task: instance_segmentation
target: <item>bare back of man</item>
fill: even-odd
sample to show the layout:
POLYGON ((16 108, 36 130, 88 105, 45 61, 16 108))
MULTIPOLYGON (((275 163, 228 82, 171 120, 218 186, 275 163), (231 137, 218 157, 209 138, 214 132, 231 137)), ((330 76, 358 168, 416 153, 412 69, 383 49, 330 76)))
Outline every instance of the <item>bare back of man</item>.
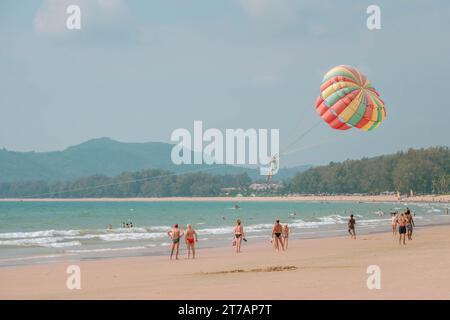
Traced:
POLYGON ((412 214, 410 213, 409 212, 406 216, 406 224, 407 234, 408 240, 412 240, 413 227, 415 227, 415 226, 412 214))
POLYGON ((404 246, 405 244, 406 228, 407 220, 404 214, 402 213, 399 218, 398 220, 399 228, 399 243, 400 245, 403 241, 404 246))
POLYGON ((180 240, 183 235, 178 227, 177 223, 168 233, 168 234, 172 241, 170 249, 170 259, 172 260, 173 255, 175 248, 176 250, 176 258, 178 261, 179 250, 180 240))

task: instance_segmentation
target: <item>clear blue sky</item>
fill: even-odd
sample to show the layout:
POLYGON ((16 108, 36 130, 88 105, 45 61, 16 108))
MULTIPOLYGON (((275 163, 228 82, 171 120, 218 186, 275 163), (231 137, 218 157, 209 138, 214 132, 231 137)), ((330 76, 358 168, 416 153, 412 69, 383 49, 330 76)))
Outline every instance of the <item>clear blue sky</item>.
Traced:
POLYGON ((355 130, 336 132, 323 123, 306 136, 299 145, 303 149, 281 160, 281 166, 308 163, 317 164, 394 152, 411 147, 424 147, 449 144, 450 107, 449 103, 450 45, 450 1, 389 1, 197 0, 129 0, 57 0, 33 1, 0 0, 0 147, 21 151, 34 150, 38 151, 59 150, 92 138, 107 136, 120 141, 138 142, 151 141, 169 141, 171 132, 177 128, 192 128, 193 120, 202 120, 207 127, 224 128, 280 128, 281 144, 287 144, 318 121, 314 106, 323 74, 331 67, 341 64, 354 65, 367 75, 384 99, 388 117, 378 129, 368 133, 355 130), (82 30, 70 31, 65 28, 65 8, 70 4, 79 4, 82 11, 82 30), (381 7, 382 30, 371 31, 366 28, 366 7, 374 3, 381 7))

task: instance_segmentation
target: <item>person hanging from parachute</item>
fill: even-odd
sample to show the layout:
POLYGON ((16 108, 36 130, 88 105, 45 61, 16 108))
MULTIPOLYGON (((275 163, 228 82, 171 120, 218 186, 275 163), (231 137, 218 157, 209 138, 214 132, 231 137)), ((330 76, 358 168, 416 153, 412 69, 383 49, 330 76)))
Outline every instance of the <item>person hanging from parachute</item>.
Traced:
MULTIPOLYGON (((338 130, 348 130, 352 128, 356 128, 365 131, 370 131, 379 127, 386 117, 385 103, 365 75, 353 67, 345 65, 340 65, 331 69, 324 75, 320 89, 320 94, 316 100, 316 110, 320 117, 324 121, 332 128, 338 130)), ((279 156, 290 153, 291 148, 323 121, 319 121, 302 133, 279 154, 273 156, 270 162, 270 167, 263 170, 267 176, 267 184, 272 180, 273 175, 277 173, 279 165, 279 156)))
POLYGON ((279 159, 278 154, 275 154, 271 159, 269 163, 269 169, 267 177, 267 183, 270 183, 272 179, 273 175, 277 173, 279 168, 279 159))

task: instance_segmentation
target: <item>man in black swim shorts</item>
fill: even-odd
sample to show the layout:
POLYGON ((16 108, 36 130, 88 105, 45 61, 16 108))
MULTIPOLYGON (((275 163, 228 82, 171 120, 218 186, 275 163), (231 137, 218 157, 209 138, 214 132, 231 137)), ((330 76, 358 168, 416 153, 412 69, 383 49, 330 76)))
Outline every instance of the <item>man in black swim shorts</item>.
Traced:
POLYGON ((406 232, 406 228, 407 220, 404 213, 402 213, 399 218, 398 220, 399 224, 399 244, 401 244, 403 238, 403 244, 405 245, 406 232))
POLYGON ((281 238, 282 232, 282 225, 281 225, 279 220, 276 220, 276 222, 274 225, 272 232, 272 240, 274 243, 275 248, 278 250, 280 249, 280 244, 284 252, 284 245, 282 237, 281 238))

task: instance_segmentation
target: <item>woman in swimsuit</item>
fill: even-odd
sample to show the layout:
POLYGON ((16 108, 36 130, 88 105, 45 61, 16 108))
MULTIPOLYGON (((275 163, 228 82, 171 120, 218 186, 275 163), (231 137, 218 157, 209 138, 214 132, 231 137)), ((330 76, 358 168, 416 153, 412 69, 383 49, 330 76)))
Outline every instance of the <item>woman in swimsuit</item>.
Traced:
POLYGON ((391 215, 392 216, 391 219, 392 231, 394 236, 396 236, 397 232, 397 227, 398 219, 397 214, 396 212, 392 212, 391 215))
POLYGON ((285 248, 286 250, 288 247, 288 242, 289 232, 289 228, 287 224, 286 223, 283 229, 283 233, 285 248))
POLYGON ((283 229, 281 224, 279 220, 276 220, 276 222, 274 225, 272 232, 272 237, 274 240, 274 245, 277 250, 279 250, 280 244, 284 252, 284 249, 285 251, 283 240, 281 236, 282 234, 283 229))
POLYGON ((183 235, 178 227, 178 224, 175 224, 171 230, 167 232, 172 241, 170 248, 171 251, 170 256, 171 261, 172 259, 173 254, 175 247, 176 249, 176 258, 178 261, 179 250, 180 240, 183 235))
POLYGON ((195 242, 198 242, 198 239, 197 234, 193 228, 188 223, 185 233, 185 239, 188 251, 188 259, 190 259, 190 253, 192 249, 193 260, 194 258, 195 260, 195 242))
POLYGON ((233 230, 234 232, 235 239, 236 245, 236 252, 238 253, 242 252, 240 251, 242 240, 244 237, 244 230, 240 218, 239 220, 238 218, 237 223, 233 230))

